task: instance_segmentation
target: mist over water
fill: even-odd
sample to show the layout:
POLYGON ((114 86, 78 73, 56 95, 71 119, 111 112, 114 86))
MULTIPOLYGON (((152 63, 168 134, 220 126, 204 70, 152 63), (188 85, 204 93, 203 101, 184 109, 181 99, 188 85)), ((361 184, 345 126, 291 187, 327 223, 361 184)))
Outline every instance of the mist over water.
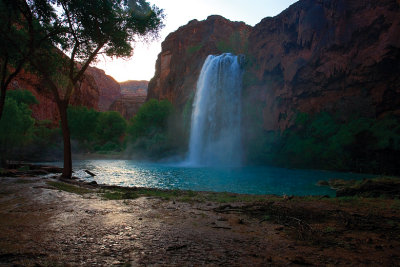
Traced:
POLYGON ((197 84, 196 93, 193 106, 188 158, 185 163, 190 166, 227 166, 236 167, 241 165, 242 159, 241 130, 241 101, 242 79, 242 70, 240 64, 241 57, 228 53, 216 56, 212 54, 208 56, 202 68, 197 84))

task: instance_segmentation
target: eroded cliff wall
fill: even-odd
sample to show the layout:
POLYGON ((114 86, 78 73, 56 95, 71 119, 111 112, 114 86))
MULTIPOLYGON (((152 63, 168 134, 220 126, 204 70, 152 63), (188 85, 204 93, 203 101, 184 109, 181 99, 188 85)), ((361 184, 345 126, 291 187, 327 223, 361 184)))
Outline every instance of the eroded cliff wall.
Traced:
POLYGON ((99 96, 98 107, 100 111, 107 111, 113 102, 117 99, 121 97, 121 89, 119 84, 112 76, 106 75, 104 70, 93 67, 89 67, 85 73, 92 76, 96 84, 99 91, 99 96))
POLYGON ((323 110, 343 114, 343 118, 355 113, 363 116, 378 117, 388 112, 400 113, 400 13, 400 3, 396 0, 301 0, 277 16, 266 18, 252 28, 244 23, 230 21, 218 16, 211 16, 205 21, 192 21, 167 37, 163 43, 156 65, 156 73, 149 85, 148 98, 169 99, 176 107, 182 107, 195 90, 198 76, 205 59, 209 54, 219 54, 230 51, 245 54, 247 58, 246 71, 244 79, 244 107, 245 120, 258 120, 262 123, 264 130, 284 130, 292 124, 294 116, 299 112, 315 113, 323 110))
POLYGON ((158 57, 156 64, 156 72, 154 78, 149 82, 148 98, 167 99, 178 107, 182 107, 191 96, 196 89, 196 82, 203 64, 207 56, 211 54, 220 54, 227 49, 231 49, 239 53, 243 53, 241 48, 245 46, 251 27, 242 22, 232 22, 220 16, 210 16, 204 21, 193 20, 186 25, 181 27, 176 31, 168 35, 162 45, 162 50, 158 57))
POLYGON ((123 117, 129 120, 136 114, 141 106, 145 103, 147 95, 148 81, 141 81, 129 80, 131 81, 122 82, 120 83, 121 89, 121 96, 113 102, 109 108, 109 110, 116 111, 120 113, 123 117))
MULTIPOLYGON (((52 93, 45 85, 41 78, 37 75, 23 71, 11 82, 9 89, 22 89, 29 90, 36 97, 39 102, 39 104, 32 106, 32 116, 38 120, 49 120, 57 123, 60 117, 57 106, 52 93)), ((90 74, 85 74, 84 78, 80 86, 76 87, 70 101, 70 105, 77 106, 84 106, 98 110, 99 94, 99 88, 98 88, 94 78, 90 74)))
POLYGON ((253 28, 249 37, 249 54, 255 58, 249 70, 248 82, 245 89, 250 103, 262 103, 262 113, 264 128, 268 130, 284 129, 291 125, 294 115, 298 112, 314 113, 323 110, 342 114, 344 119, 353 114, 369 117, 378 117, 388 112, 400 112, 400 78, 398 74, 400 70, 400 2, 395 0, 328 0, 324 1, 310 0, 303 0, 296 3, 276 17, 264 19, 253 28))

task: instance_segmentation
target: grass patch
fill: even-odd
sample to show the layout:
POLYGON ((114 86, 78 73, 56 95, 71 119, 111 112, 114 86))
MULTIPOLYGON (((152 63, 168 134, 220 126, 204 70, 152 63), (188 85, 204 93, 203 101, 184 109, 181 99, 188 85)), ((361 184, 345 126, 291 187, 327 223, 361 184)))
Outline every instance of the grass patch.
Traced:
POLYGON ((103 198, 111 200, 135 199, 139 197, 155 197, 160 198, 166 200, 172 200, 184 202, 214 202, 219 203, 242 202, 254 202, 266 200, 267 198, 266 196, 254 195, 244 195, 222 192, 223 193, 213 192, 199 192, 188 190, 168 190, 149 188, 113 188, 104 190, 100 194, 103 198))
POLYGON ((109 190, 103 190, 100 194, 102 197, 108 200, 112 200, 135 199, 143 196, 146 197, 158 197, 167 200, 187 197, 193 195, 193 193, 189 193, 185 191, 173 190, 168 190, 140 188, 113 188, 109 190))
POLYGON ((53 181, 48 181, 47 184, 61 191, 70 192, 68 193, 73 193, 81 195, 92 192, 92 190, 80 187, 65 183, 61 182, 53 181))
POLYGON ((30 170, 29 166, 21 166, 21 167, 17 169, 17 170, 21 172, 28 171, 30 170))
POLYGON ((217 193, 211 192, 213 193, 206 193, 202 196, 204 199, 204 201, 208 201, 220 203, 241 202, 246 202, 246 203, 250 202, 254 202, 266 200, 266 196, 256 195, 244 195, 225 192, 217 193))
POLYGON ((337 231, 338 230, 334 227, 328 226, 324 229, 324 233, 332 233, 337 231))

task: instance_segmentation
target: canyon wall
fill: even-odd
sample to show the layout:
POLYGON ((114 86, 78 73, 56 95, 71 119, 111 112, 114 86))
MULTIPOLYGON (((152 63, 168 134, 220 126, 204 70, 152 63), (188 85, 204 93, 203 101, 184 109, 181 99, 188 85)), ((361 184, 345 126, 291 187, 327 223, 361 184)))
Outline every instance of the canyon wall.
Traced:
POLYGON ((106 75, 104 70, 93 67, 89 67, 86 72, 86 74, 92 76, 96 84, 99 91, 99 96, 98 107, 99 111, 107 111, 113 102, 117 99, 121 97, 121 89, 119 84, 112 76, 106 75))
POLYGON ((148 98, 168 99, 176 106, 182 108, 195 90, 197 78, 207 55, 229 52, 246 54, 243 97, 245 119, 261 120, 264 130, 284 130, 292 124, 294 116, 299 112, 315 113, 323 110, 342 114, 344 119, 354 113, 371 117, 379 117, 389 112, 400 113, 400 31, 400 22, 399 1, 395 0, 300 0, 275 17, 266 18, 252 28, 244 23, 230 21, 218 16, 211 16, 203 21, 194 20, 169 35, 162 44, 162 50, 158 57, 155 76, 149 84, 148 98), (255 114, 251 109, 257 110, 255 114))
POLYGON ((141 106, 145 103, 147 95, 148 81, 138 81, 130 80, 132 81, 120 82, 121 90, 121 96, 112 103, 109 109, 110 110, 119 112, 123 117, 129 120, 136 114, 141 106))
POLYGON ((210 16, 204 21, 191 20, 187 25, 181 27, 176 31, 168 35, 162 45, 162 50, 158 57, 156 64, 156 71, 155 75, 149 84, 148 97, 146 98, 167 99, 178 107, 182 107, 191 96, 196 89, 196 82, 203 64, 207 56, 211 54, 221 54, 224 50, 229 48, 239 53, 243 52, 240 48, 245 46, 251 27, 242 22, 232 22, 220 16, 210 16))
POLYGON ((293 123, 293 116, 298 112, 316 113, 323 110, 342 114, 343 119, 356 114, 368 117, 379 117, 388 112, 400 113, 400 36, 400 3, 395 0, 328 0, 324 1, 310 0, 303 0, 294 4, 276 17, 264 19, 252 29, 249 39, 249 54, 255 59, 249 71, 245 92, 252 104, 262 101, 262 116, 265 130, 285 129, 293 123))
MULTIPOLYGON (((85 106, 100 111, 107 111, 114 102, 122 97, 120 85, 110 76, 105 74, 103 70, 93 67, 89 67, 85 73, 82 84, 75 89, 70 101, 70 105, 75 106, 85 106)), ((59 121, 59 115, 57 106, 54 100, 52 92, 46 88, 41 78, 35 74, 23 71, 11 82, 9 89, 26 89, 33 93, 39 102, 39 105, 32 105, 32 115, 35 119, 42 120, 49 120, 55 122, 59 121)))
MULTIPOLYGON (((34 74, 23 71, 10 83, 9 89, 22 89, 29 90, 36 97, 39 102, 40 103, 32 106, 32 116, 38 120, 49 120, 57 123, 60 117, 52 92, 45 86, 41 78, 34 74)), ((90 74, 85 74, 82 84, 75 89, 70 101, 70 105, 77 106, 84 106, 98 110, 99 94, 99 90, 95 80, 90 74)))

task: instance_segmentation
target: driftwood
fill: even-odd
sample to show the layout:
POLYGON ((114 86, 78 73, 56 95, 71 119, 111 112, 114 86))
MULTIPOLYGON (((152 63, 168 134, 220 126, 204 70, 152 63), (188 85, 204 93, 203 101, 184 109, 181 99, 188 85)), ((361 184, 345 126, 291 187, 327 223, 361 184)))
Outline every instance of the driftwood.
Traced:
POLYGON ((93 177, 96 176, 94 173, 88 170, 84 170, 85 172, 93 177))

